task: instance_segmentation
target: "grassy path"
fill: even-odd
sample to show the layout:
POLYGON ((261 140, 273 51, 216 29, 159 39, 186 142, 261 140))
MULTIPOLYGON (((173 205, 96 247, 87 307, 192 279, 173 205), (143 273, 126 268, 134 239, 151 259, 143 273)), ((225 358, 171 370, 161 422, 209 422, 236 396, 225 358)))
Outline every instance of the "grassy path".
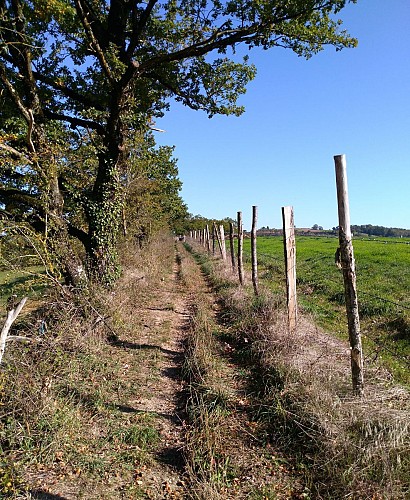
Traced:
POLYGON ((188 383, 188 425, 186 448, 187 467, 189 489, 188 497, 199 499, 251 499, 258 500, 304 498, 301 476, 294 468, 290 460, 270 440, 255 414, 260 405, 255 385, 252 363, 247 354, 246 346, 237 344, 230 325, 224 321, 222 311, 216 296, 212 291, 206 275, 198 273, 198 264, 194 263, 191 254, 181 250, 183 257, 182 263, 186 286, 194 287, 195 305, 188 335, 184 372, 188 383))
MULTIPOLYGON (((115 499, 175 499, 183 497, 185 488, 182 451, 184 443, 182 384, 180 371, 183 360, 183 342, 189 315, 189 298, 181 281, 181 267, 171 239, 156 242, 152 249, 126 263, 122 279, 100 306, 105 316, 91 317, 89 322, 80 317, 79 323, 65 315, 59 326, 65 336, 70 331, 69 338, 61 339, 61 345, 55 347, 54 359, 48 358, 48 363, 57 367, 44 366, 44 371, 48 373, 48 387, 43 396, 39 415, 33 415, 34 424, 27 424, 26 442, 36 440, 22 464, 26 493, 15 494, 15 498, 108 500, 115 499), (44 421, 38 430, 40 420, 44 421)), ((39 380, 34 386, 44 385, 45 374, 37 373, 39 380)), ((16 450, 12 456, 16 460, 20 451, 16 450)))

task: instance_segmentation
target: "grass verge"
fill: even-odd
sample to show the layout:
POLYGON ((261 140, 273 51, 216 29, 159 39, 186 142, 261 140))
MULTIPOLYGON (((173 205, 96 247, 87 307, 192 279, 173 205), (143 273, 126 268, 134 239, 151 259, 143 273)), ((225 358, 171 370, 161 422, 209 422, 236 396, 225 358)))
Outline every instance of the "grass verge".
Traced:
POLYGON ((287 333, 286 324, 280 302, 266 290, 255 300, 250 289, 234 286, 223 268, 205 256, 195 254, 220 300, 222 317, 229 325, 229 335, 238 347, 244 346, 252 367, 249 383, 255 397, 252 411, 259 422, 259 437, 267 443, 275 443, 289 456, 293 457, 297 468, 303 475, 306 488, 305 498, 406 499, 410 494, 409 412, 410 400, 408 391, 392 383, 387 373, 375 364, 366 364, 367 393, 361 400, 350 395, 349 352, 343 343, 323 333, 304 317, 299 323, 297 333, 291 339, 287 333))
POLYGON ((133 403, 146 395, 146 384, 155 377, 157 349, 155 345, 138 350, 138 338, 145 330, 143 317, 135 313, 136 307, 148 304, 151 296, 148 292, 172 277, 174 258, 174 245, 172 238, 158 238, 148 247, 140 251, 131 246, 123 251, 125 274, 112 291, 95 290, 86 295, 75 295, 58 290, 41 309, 27 316, 15 327, 32 340, 28 344, 12 343, 7 348, 0 374, 0 498, 39 498, 52 493, 69 498, 105 499, 120 498, 148 498, 139 484, 140 473, 154 463, 160 436, 160 427, 156 414, 133 408, 133 403))

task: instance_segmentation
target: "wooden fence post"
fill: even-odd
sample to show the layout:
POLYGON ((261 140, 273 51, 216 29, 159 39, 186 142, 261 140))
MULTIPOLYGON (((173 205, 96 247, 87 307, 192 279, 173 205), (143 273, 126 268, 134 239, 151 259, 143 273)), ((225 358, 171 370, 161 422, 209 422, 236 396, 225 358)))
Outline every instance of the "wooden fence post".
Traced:
POLYGON ((345 299, 348 322, 348 327, 351 352, 351 363, 353 391, 358 395, 362 395, 364 388, 363 363, 363 357, 356 286, 356 280, 355 263, 351 232, 346 167, 346 159, 345 155, 338 155, 334 157, 336 176, 339 223, 339 248, 336 254, 336 261, 342 269, 344 281, 345 299))
POLYGON ((221 247, 221 251, 223 260, 226 261, 226 252, 225 237, 224 226, 222 225, 220 225, 220 231, 221 247))
POLYGON ((207 252, 210 253, 210 236, 209 227, 210 226, 206 225, 206 230, 205 228, 206 236, 206 244, 207 252))
POLYGON ((297 320, 297 304, 296 281, 296 251, 294 225, 294 218, 293 207, 289 206, 285 207, 282 207, 283 231, 284 249, 286 280, 288 317, 289 333, 294 333, 296 328, 297 320))
POLYGON ((259 295, 258 284, 257 255, 257 237, 256 233, 257 225, 257 206, 252 206, 252 219, 251 242, 251 249, 252 271, 252 281, 255 295, 257 296, 259 295))
POLYGON ((216 238, 218 245, 218 246, 221 256, 223 255, 222 246, 220 235, 218 229, 218 228, 215 222, 213 224, 214 230, 214 234, 216 238))
POLYGON ((237 258, 238 262, 238 269, 239 281, 242 286, 244 284, 243 263, 243 231, 242 216, 242 212, 238 210, 237 214, 237 218, 238 240, 238 254, 237 258))
POLYGON ((234 242, 234 227, 232 222, 230 222, 230 247, 231 259, 232 269, 234 273, 236 269, 235 261, 234 242))

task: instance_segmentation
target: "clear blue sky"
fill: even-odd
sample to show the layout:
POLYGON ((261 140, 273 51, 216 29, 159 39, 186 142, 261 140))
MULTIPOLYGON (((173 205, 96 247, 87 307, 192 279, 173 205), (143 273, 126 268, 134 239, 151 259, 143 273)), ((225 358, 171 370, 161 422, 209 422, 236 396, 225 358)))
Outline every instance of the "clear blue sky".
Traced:
POLYGON ((234 217, 239 209, 244 213, 244 227, 249 230, 252 204, 259 207, 259 226, 281 227, 281 206, 294 205, 296 227, 309 227, 316 223, 326 228, 338 225, 333 155, 346 154, 352 224, 368 224, 410 228, 410 0, 358 0, 357 5, 350 5, 339 15, 350 34, 358 38, 359 47, 338 52, 331 46, 307 61, 284 49, 276 48, 269 51, 250 51, 251 61, 257 66, 258 74, 240 101, 247 109, 241 117, 215 117, 209 120, 205 113, 191 110, 176 103, 156 125, 167 132, 156 134, 157 143, 177 146, 175 152, 183 185, 182 195, 191 213, 213 218, 234 217))

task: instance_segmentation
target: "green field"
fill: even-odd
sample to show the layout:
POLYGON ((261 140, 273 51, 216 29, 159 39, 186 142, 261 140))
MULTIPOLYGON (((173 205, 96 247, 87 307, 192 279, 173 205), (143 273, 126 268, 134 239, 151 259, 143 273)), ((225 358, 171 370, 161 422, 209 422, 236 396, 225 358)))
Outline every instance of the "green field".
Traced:
MULTIPOLYGON (((372 359, 377 358, 387 365, 398 380, 408 385, 410 381, 409 369, 410 363, 410 247, 408 239, 358 239, 353 241, 356 262, 359 308, 365 355, 372 359)), ((323 237, 297 237, 297 276, 299 303, 304 311, 312 314, 318 324, 340 336, 347 336, 342 273, 335 264, 334 254, 338 246, 338 238, 323 237)), ((278 293, 283 293, 285 286, 283 248, 282 237, 264 237, 257 240, 258 253, 259 277, 278 293)), ((245 239, 244 246, 245 263, 250 261, 250 241, 245 239)))
POLYGON ((6 304, 9 297, 14 294, 20 299, 27 296, 34 300, 40 300, 45 289, 49 285, 45 282, 44 275, 44 267, 40 266, 31 266, 23 269, 19 269, 4 271, 0 271, 0 318, 6 315, 6 304))

